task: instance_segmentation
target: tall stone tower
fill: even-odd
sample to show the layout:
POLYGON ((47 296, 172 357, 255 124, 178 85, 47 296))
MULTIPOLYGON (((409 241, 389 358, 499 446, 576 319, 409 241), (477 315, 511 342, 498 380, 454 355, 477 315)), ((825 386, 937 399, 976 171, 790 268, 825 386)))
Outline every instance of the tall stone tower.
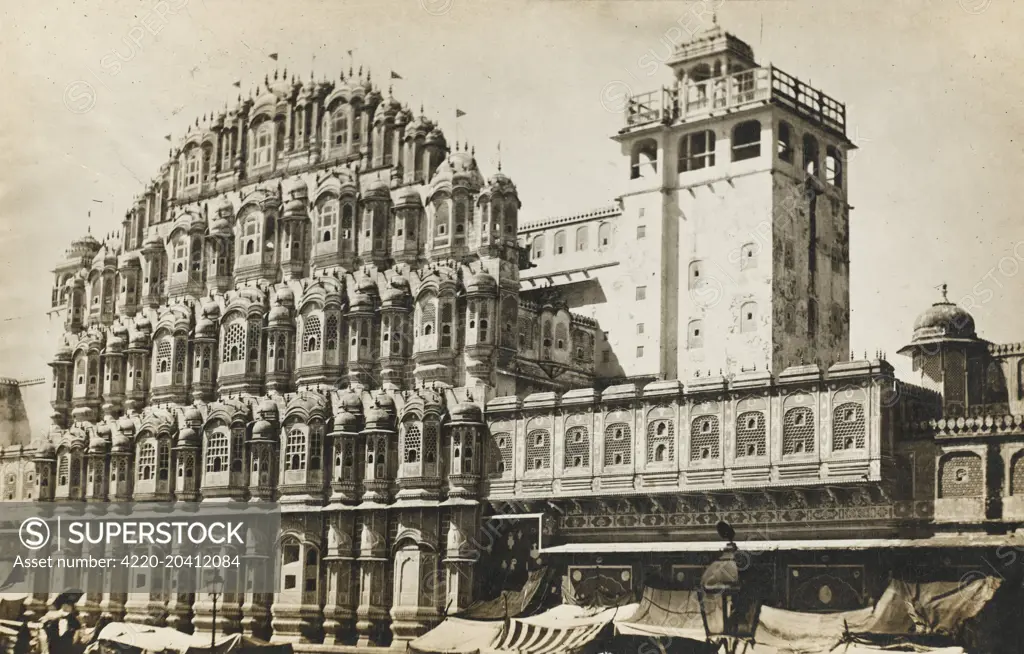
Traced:
POLYGON ((671 87, 629 97, 625 126, 617 135, 626 164, 619 244, 635 248, 634 256, 624 257, 626 275, 636 287, 637 304, 646 304, 657 334, 648 334, 661 357, 647 357, 643 373, 669 378, 729 374, 754 369, 779 371, 793 365, 816 363, 828 365, 846 357, 849 351, 849 208, 847 201, 847 152, 855 147, 845 135, 845 105, 772 66, 759 66, 749 45, 714 25, 677 49, 670 62, 676 81, 671 87))

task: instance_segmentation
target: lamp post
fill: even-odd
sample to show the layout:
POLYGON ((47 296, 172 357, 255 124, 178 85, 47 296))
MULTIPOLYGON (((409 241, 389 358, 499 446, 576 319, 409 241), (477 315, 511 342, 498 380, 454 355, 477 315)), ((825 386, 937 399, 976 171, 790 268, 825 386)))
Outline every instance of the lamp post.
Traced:
POLYGON ((212 617, 211 640, 211 649, 216 647, 216 640, 217 599, 223 592, 224 581, 219 572, 215 571, 213 577, 208 584, 209 594, 212 600, 212 617))
POLYGON ((715 645, 717 650, 723 649, 728 654, 735 654, 741 641, 753 638, 758 614, 757 607, 751 602, 738 602, 742 592, 741 575, 742 571, 737 561, 738 548, 734 542, 735 534, 730 526, 721 522, 719 532, 728 541, 721 556, 707 567, 702 576, 698 593, 699 605, 708 643, 715 645))

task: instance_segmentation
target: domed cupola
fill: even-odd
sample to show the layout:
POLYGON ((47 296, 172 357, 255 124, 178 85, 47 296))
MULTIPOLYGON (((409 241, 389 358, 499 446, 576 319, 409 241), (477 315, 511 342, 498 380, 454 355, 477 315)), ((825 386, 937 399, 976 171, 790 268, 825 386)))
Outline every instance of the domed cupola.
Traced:
POLYGON ((368 181, 363 190, 363 198, 367 200, 372 199, 379 199, 390 200, 390 190, 388 184, 379 178, 368 181))
POLYGON ((164 242, 156 232, 153 232, 147 237, 143 243, 142 250, 144 254, 150 254, 164 250, 164 242))
POLYGON ((453 171, 452 182, 453 186, 458 187, 466 187, 475 190, 479 190, 484 184, 484 178, 480 172, 474 156, 469 152, 464 150, 453 153, 449 159, 453 171))
POLYGON ((353 414, 343 409, 334 415, 334 431, 351 434, 359 432, 359 419, 353 414))
POLYGON ((423 203, 419 192, 414 186, 405 186, 398 191, 395 204, 396 208, 411 207, 421 207, 423 203))
POLYGON ((268 316, 268 327, 288 327, 291 323, 290 312, 288 308, 280 304, 275 304, 271 309, 268 316))
POLYGON ((185 447, 198 448, 201 443, 201 438, 197 430, 191 427, 186 426, 179 431, 176 441, 177 448, 185 447))
POLYGON ((495 296, 497 295, 497 283, 493 276, 492 276, 484 270, 480 270, 469 277, 465 285, 467 295, 480 294, 495 296))
POLYGON ((56 362, 70 362, 73 357, 73 350, 67 343, 62 341, 55 353, 53 361, 56 362))
POLYGON ((101 424, 96 429, 89 442, 89 454, 102 455, 106 453, 110 445, 111 435, 111 429, 109 425, 101 424))
POLYGON ((308 196, 308 188, 305 182, 298 178, 289 178, 283 184, 284 197, 287 198, 284 205, 284 214, 286 218, 291 217, 304 217, 306 214, 306 208, 308 196))
POLYGON ((478 405, 468 401, 456 403, 450 410, 450 424, 460 424, 483 425, 482 412, 478 405))
POLYGON ((343 411, 348 412, 358 417, 363 414, 363 405, 362 400, 358 394, 351 390, 347 390, 340 395, 339 399, 339 403, 343 411))
POLYGON ((206 303, 202 306, 202 316, 197 320, 195 328, 195 337, 201 339, 217 339, 217 320, 219 319, 220 309, 216 302, 211 301, 206 303))
POLYGON ((118 433, 114 434, 112 438, 111 449, 112 453, 126 454, 130 453, 132 448, 129 436, 124 433, 119 431, 118 433))
POLYGON ((406 307, 411 298, 409 282, 402 276, 396 275, 390 281, 388 285, 384 290, 381 296, 381 304, 383 309, 398 307, 406 307))
POLYGON ((910 344, 901 349, 900 354, 922 345, 944 342, 959 342, 974 343, 978 341, 974 319, 968 312, 958 305, 948 301, 946 286, 942 285, 942 291, 943 297, 941 301, 934 303, 917 317, 913 325, 913 335, 910 344))
POLYGON ((387 411, 385 407, 380 404, 378 398, 377 402, 366 411, 365 420, 365 431, 393 431, 394 425, 393 415, 387 411))

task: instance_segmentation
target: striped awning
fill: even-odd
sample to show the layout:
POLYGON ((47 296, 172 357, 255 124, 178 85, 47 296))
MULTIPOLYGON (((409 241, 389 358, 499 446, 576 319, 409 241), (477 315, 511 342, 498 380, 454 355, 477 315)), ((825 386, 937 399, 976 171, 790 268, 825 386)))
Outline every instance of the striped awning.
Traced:
POLYGON ((637 604, 627 606, 601 610, 566 605, 558 606, 544 613, 528 618, 512 619, 495 640, 491 649, 498 652, 516 652, 520 654, 553 654, 577 651, 598 637, 601 633, 617 615, 630 614, 636 610, 637 604))

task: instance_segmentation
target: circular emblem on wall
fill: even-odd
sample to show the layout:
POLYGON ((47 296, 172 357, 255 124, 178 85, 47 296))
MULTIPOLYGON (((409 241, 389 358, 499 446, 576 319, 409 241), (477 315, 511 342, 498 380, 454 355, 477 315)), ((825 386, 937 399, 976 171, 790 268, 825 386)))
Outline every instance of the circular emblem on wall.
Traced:
POLYGON ((825 605, 830 604, 833 598, 833 593, 828 585, 822 585, 818 593, 818 597, 821 603, 825 605))

